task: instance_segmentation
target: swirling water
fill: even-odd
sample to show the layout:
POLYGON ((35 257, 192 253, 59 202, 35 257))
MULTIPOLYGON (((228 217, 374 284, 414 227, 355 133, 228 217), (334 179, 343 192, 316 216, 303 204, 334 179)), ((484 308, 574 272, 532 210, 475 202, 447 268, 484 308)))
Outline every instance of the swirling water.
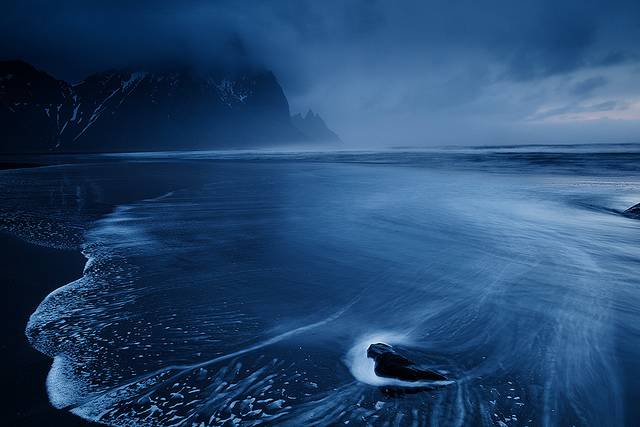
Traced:
MULTIPOLYGON (((50 294, 32 315, 26 333, 33 347, 55 358, 46 383, 51 402, 82 417, 112 425, 335 424, 420 425, 632 425, 639 421, 633 403, 639 395, 640 316, 639 310, 640 222, 618 213, 640 199, 640 154, 564 153, 506 154, 493 151, 463 155, 389 153, 246 156, 178 154, 160 159, 127 158, 101 165, 75 165, 16 172, 3 190, 3 199, 18 203, 8 195, 30 182, 32 195, 46 183, 47 193, 62 175, 69 186, 78 186, 78 171, 104 202, 104 180, 121 192, 128 175, 108 171, 126 166, 143 174, 160 163, 173 184, 154 185, 155 195, 130 199, 92 215, 78 206, 84 191, 75 191, 74 206, 46 221, 58 225, 72 217, 87 264, 82 277, 50 294), (392 382, 375 376, 366 346, 379 340, 396 346, 421 364, 446 373, 453 383, 415 392, 384 389, 392 382), (198 168, 198 180, 186 177, 192 167, 198 168)), ((4 226, 35 239, 27 208, 4 210, 4 226)))

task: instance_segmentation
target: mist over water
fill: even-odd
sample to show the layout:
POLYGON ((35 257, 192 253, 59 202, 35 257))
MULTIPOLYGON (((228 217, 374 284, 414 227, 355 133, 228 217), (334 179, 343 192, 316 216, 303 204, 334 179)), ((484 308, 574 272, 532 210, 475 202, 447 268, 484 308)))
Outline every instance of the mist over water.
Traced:
MULTIPOLYGON (((84 187, 78 176, 91 175, 91 164, 2 173, 2 228, 45 241, 47 221, 66 227, 43 213, 32 216, 17 192, 42 201, 60 181, 77 190, 66 208, 75 227, 82 227, 80 246, 88 260, 83 276, 49 295, 33 314, 25 332, 35 348, 55 358, 46 383, 51 403, 83 417, 113 425, 202 425, 280 423, 295 425, 341 423, 384 425, 632 425, 638 418, 640 331, 638 272, 640 257, 640 222, 618 214, 640 200, 640 154, 627 150, 611 153, 535 150, 479 150, 463 153, 430 152, 239 154, 221 153, 125 156, 119 160, 142 175, 152 167, 174 172, 172 185, 154 183, 154 196, 133 198, 103 215, 78 205, 84 187), (389 391, 394 381, 375 376, 366 348, 373 342, 388 342, 422 366, 445 373, 452 382, 424 390, 389 391), (29 174, 39 174, 34 186, 29 174)), ((120 161, 103 164, 95 189, 100 197, 87 197, 87 206, 106 199, 104 182, 123 184, 120 161)), ((58 206, 72 192, 62 189, 64 196, 47 201, 58 206)))

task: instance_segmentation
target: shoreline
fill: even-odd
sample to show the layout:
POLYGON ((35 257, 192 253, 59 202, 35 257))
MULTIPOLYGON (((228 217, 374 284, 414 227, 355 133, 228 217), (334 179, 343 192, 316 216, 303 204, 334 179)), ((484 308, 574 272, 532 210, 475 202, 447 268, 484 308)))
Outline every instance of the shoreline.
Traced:
POLYGON ((2 374, 2 379, 11 391, 5 401, 8 425, 21 426, 94 426, 98 424, 88 422, 66 411, 54 408, 49 401, 46 388, 46 379, 53 360, 48 356, 39 352, 30 346, 24 331, 29 318, 46 296, 55 290, 81 277, 87 259, 77 250, 64 250, 38 246, 2 231, 0 235, 0 246, 6 266, 0 274, 0 279, 5 289, 5 297, 2 323, 4 327, 2 345, 3 359, 6 367, 2 374), (37 259, 38 269, 32 267, 37 259))

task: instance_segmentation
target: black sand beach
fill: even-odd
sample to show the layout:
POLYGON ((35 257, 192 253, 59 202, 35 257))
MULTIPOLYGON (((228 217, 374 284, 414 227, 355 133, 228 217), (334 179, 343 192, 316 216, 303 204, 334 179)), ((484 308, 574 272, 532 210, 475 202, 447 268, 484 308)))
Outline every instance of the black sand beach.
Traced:
POLYGON ((27 341, 24 330, 29 317, 47 294, 59 287, 74 280, 80 276, 86 259, 77 251, 65 251, 32 245, 12 236, 0 234, 0 251, 2 255, 4 268, 0 271, 0 279, 5 291, 2 314, 2 357, 3 361, 2 382, 6 388, 13 391, 5 395, 5 425, 18 426, 86 426, 91 424, 64 411, 53 408, 48 401, 45 384, 46 377, 51 364, 51 359, 33 349, 27 341))
MULTIPOLYGON (((77 250, 62 250, 32 244, 12 235, 0 233, 0 253, 2 257, 0 280, 5 289, 4 308, 2 315, 3 335, 2 344, 2 358, 5 368, 2 373, 2 381, 12 392, 5 398, 6 420, 11 426, 80 426, 93 425, 65 411, 57 410, 49 403, 45 384, 52 360, 31 347, 25 335, 25 328, 30 316, 47 295, 56 289, 81 277, 86 260, 77 250)), ((53 187, 35 187, 17 179, 20 189, 12 193, 11 184, 3 188, 13 201, 22 198, 29 201, 38 199, 49 212, 62 211, 61 218, 70 218, 71 223, 77 224, 80 217, 87 221, 99 218, 119 204, 156 196, 176 187, 171 182, 171 174, 164 174, 165 164, 148 164, 137 168, 125 163, 113 163, 104 168, 93 166, 90 180, 71 175, 64 169, 51 170, 53 187), (82 185, 81 198, 76 193, 77 185, 82 185), (28 188, 29 196, 25 198, 24 189, 28 188), (125 177, 127 185, 123 186, 121 177, 125 177)), ((185 163, 179 172, 183 179, 182 183, 200 182, 208 169, 207 165, 185 163)), ((39 165, 35 162, 5 161, 0 163, 0 169, 14 169, 39 165)))
MULTIPOLYGON (((220 160, 220 154, 180 154, 187 159, 154 159, 151 154, 117 162, 73 164, 2 172, 0 224, 15 235, 56 247, 81 247, 93 261, 85 285, 62 290, 28 326, 39 346, 67 359, 50 390, 61 407, 76 405, 85 417, 113 426, 252 423, 300 425, 375 424, 509 425, 581 425, 624 426, 637 419, 638 308, 637 275, 640 222, 617 214, 632 203, 630 192, 638 193, 638 154, 560 154, 467 155, 438 153, 323 154, 291 161, 289 156, 220 160), (432 391, 387 393, 390 383, 372 370, 366 350, 372 343, 387 342, 405 356, 454 381, 432 391), (76 387, 85 380, 110 393, 130 387, 131 392, 104 400, 76 387), (148 373, 158 373, 159 382, 147 382, 148 373)), ((31 349, 23 333, 30 315, 51 291, 80 277, 85 260, 78 252, 47 249, 7 236, 0 238, 5 288, 4 382, 13 397, 6 401, 6 425, 70 426, 88 425, 67 412, 53 409, 46 400, 45 380, 52 360, 31 349)))
POLYGON ((10 169, 27 168, 38 167, 43 166, 42 164, 32 163, 28 163, 6 162, 0 162, 0 170, 10 169))

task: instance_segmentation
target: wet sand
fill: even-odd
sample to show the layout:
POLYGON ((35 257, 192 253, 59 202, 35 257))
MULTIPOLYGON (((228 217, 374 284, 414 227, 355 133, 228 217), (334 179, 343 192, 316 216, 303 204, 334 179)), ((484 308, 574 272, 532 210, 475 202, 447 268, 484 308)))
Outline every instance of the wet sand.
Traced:
POLYGON ((47 374, 51 365, 51 359, 30 347, 24 332, 27 321, 40 302, 53 290, 80 277, 86 260, 79 252, 58 250, 34 245, 5 234, 0 234, 0 251, 3 267, 0 271, 0 281, 4 289, 2 320, 3 329, 1 342, 3 363, 2 382, 5 390, 4 413, 5 425, 18 426, 84 426, 93 425, 65 411, 56 409, 50 405, 47 395, 45 383, 47 374))

